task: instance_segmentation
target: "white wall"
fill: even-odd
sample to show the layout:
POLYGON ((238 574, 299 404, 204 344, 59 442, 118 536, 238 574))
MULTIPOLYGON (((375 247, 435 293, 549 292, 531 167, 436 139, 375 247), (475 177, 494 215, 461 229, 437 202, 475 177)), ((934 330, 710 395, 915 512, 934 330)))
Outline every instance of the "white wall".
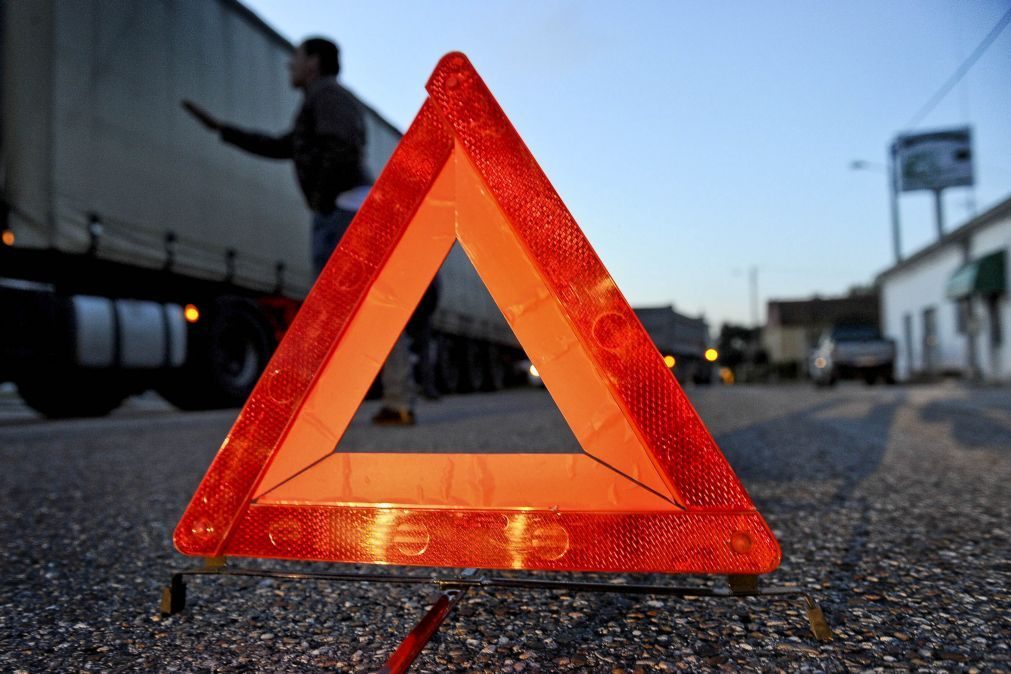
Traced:
POLYGON ((882 287, 883 330, 887 336, 895 340, 897 349, 896 379, 904 380, 924 370, 923 338, 924 334, 923 310, 935 307, 937 339, 934 349, 937 356, 935 367, 938 371, 963 369, 966 363, 966 337, 956 332, 957 323, 956 304, 945 297, 945 287, 951 276, 963 263, 961 248, 954 246, 942 250, 887 278, 882 287), (908 312, 912 317, 912 372, 910 372, 910 355, 904 333, 903 318, 908 312))
MULTIPOLYGON (((957 332, 958 308, 956 303, 945 296, 945 288, 952 275, 964 262, 962 244, 954 243, 888 277, 882 282, 882 323, 885 334, 895 340, 897 348, 896 377, 902 381, 924 371, 923 339, 924 335, 924 310, 932 306, 936 313, 935 372, 966 370, 968 362, 968 336, 957 332), (907 313, 912 316, 911 355, 908 347, 904 329, 904 317, 907 313)), ((979 326, 976 336, 977 363, 985 379, 991 381, 1011 381, 1011 301, 1006 291, 999 299, 999 319, 1001 323, 1002 343, 995 348, 991 342, 990 311, 982 298, 973 298, 973 312, 979 326)), ((975 259, 1003 249, 1008 263, 1004 272, 1011 277, 1011 217, 985 227, 973 234, 968 243, 969 259, 975 259)), ((1011 278, 1005 280, 1006 287, 1011 288, 1011 278)))

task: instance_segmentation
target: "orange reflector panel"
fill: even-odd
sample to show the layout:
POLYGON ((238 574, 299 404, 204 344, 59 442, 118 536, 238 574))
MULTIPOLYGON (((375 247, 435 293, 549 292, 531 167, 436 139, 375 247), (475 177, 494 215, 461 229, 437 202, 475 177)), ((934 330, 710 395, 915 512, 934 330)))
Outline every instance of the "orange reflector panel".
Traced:
POLYGON ((774 570, 781 556, 775 539, 596 254, 469 61, 458 52, 444 57, 427 85, 429 96, 318 280, 225 441, 175 531, 175 544, 186 555, 229 555, 365 563, 492 568, 753 574, 774 570), (458 240, 506 318, 580 444, 583 453, 467 453, 342 452, 338 444, 377 373, 451 247, 458 240))

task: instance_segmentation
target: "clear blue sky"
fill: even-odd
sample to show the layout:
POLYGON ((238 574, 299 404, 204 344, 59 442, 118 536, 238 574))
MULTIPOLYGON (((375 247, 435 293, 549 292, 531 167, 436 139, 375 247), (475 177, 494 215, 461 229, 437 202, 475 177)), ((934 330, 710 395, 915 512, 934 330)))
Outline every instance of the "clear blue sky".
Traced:
MULTIPOLYGON (((1005 1, 710 2, 567 0, 404 1, 248 0, 246 4, 294 43, 313 33, 331 36, 342 46, 343 81, 399 128, 406 129, 425 97, 423 86, 440 55, 458 49, 470 57, 633 306, 673 303, 681 312, 706 315, 715 332, 723 321, 749 322, 748 268, 757 264, 763 321, 765 300, 841 293, 854 284, 865 284, 893 262, 885 174, 848 168, 854 158, 884 163, 887 145, 964 60, 1011 5, 1005 1)), ((916 128, 972 125, 978 182, 974 190, 952 189, 945 193, 948 230, 968 219, 972 200, 978 213, 1011 195, 1011 30, 1009 26, 962 81, 916 128)), ((901 200, 904 252, 914 252, 934 239, 932 196, 908 192, 901 200)))

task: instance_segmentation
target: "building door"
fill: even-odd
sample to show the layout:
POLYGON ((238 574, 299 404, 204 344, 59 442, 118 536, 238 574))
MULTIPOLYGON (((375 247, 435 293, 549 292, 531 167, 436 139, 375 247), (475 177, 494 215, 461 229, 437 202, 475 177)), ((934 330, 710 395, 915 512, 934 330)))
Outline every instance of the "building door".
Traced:
POLYGON ((915 366, 913 348, 913 316, 909 313, 903 314, 903 334, 904 360, 906 368, 906 379, 911 378, 915 370, 915 366))
POLYGON ((989 325, 989 336, 990 366, 989 379, 999 380, 1003 377, 1002 366, 1002 357, 1003 330, 1000 304, 998 295, 992 295, 987 298, 986 302, 989 325))
POLYGON ((934 307, 925 308, 922 315, 923 323, 922 364, 924 373, 930 376, 934 375, 938 364, 937 352, 938 346, 936 308, 934 307))

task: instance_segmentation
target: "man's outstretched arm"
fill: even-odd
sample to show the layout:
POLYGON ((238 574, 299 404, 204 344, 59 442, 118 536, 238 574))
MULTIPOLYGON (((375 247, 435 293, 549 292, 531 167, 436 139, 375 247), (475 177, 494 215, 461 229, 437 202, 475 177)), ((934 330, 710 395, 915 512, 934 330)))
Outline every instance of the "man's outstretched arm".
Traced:
POLYGON ((194 102, 185 99, 182 103, 183 108, 208 129, 219 133, 223 141, 262 157, 278 159, 290 159, 293 155, 292 132, 278 136, 274 136, 257 132, 248 131, 223 123, 194 102))

